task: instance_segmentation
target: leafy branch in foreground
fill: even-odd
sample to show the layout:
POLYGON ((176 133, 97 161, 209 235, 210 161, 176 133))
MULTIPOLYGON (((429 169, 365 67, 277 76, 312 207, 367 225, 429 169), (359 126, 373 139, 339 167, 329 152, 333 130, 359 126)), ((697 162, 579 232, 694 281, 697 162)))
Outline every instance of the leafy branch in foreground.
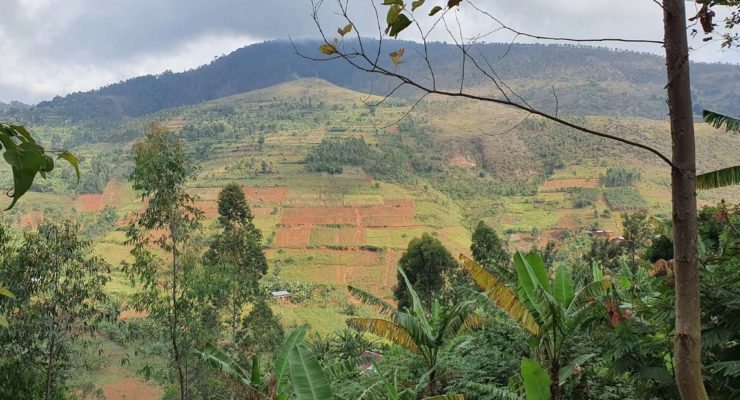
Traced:
POLYGON ((45 178, 47 173, 51 172, 54 168, 54 160, 48 153, 58 154, 58 158, 66 160, 75 170, 79 183, 79 162, 76 156, 67 151, 47 151, 39 145, 25 127, 18 125, 12 125, 0 123, 0 149, 4 149, 3 156, 5 160, 12 168, 14 183, 13 188, 6 193, 13 200, 7 210, 11 209, 16 203, 31 187, 38 173, 45 178))

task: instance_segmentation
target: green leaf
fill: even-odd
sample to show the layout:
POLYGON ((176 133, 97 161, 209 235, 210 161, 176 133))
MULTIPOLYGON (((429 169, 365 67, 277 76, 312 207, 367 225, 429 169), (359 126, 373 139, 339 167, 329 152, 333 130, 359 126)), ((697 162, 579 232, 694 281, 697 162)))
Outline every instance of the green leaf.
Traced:
POLYGON ((9 327, 9 324, 6 318, 2 315, 0 315, 0 327, 7 328, 9 327))
POLYGON ((289 336, 285 340, 275 360, 274 367, 274 373, 276 377, 278 391, 283 393, 290 379, 290 369, 288 359, 290 353, 297 344, 302 342, 308 329, 308 325, 304 325, 293 330, 289 336))
POLYGON ((396 5, 403 6, 403 1, 401 0, 384 0, 383 6, 384 5, 396 5))
POLYGON ((406 29, 407 27, 411 25, 411 22, 405 14, 400 14, 396 19, 392 25, 389 35, 395 37, 397 37, 399 33, 406 29))
POLYGON ((59 154, 58 158, 66 160, 74 169, 76 173, 77 179, 77 183, 79 183, 80 178, 79 161, 77 157, 75 155, 68 151, 65 150, 60 153, 59 154))
POLYGON ((522 359, 521 364, 521 372, 527 398, 527 400, 551 400, 551 395, 550 390, 551 380, 547 372, 541 367, 537 361, 529 359, 522 359))
POLYGON ((724 126, 727 132, 740 132, 740 119, 733 118, 731 117, 707 110, 703 110, 703 118, 705 122, 709 124, 715 128, 720 129, 724 126))
POLYGON ((462 0, 449 0, 447 6, 449 8, 451 8, 457 6, 461 3, 462 0))
POLYGON ((400 14, 402 10, 402 6, 397 4, 393 4, 389 9, 387 15, 386 21, 389 26, 392 26, 400 14))
POLYGON ((412 11, 414 11, 418 8, 420 7, 424 4, 425 0, 417 0, 412 2, 412 11))
POLYGON ((293 346, 289 356, 290 375, 292 380, 295 395, 298 400, 327 400, 333 398, 329 382, 321 367, 312 352, 304 344, 298 344, 293 346))
POLYGON ((602 281, 604 278, 604 274, 601 268, 597 262, 593 260, 592 265, 592 270, 593 280, 594 282, 598 281, 602 281))
POLYGON ((574 294, 573 283, 571 274, 567 267, 562 265, 558 268, 553 285, 553 295, 563 309, 568 307, 573 298, 574 294))
POLYGON ((439 6, 436 6, 432 8, 429 14, 429 16, 433 16, 443 9, 443 8, 439 6))
POLYGON ((550 283, 548 277, 547 270, 543 260, 539 253, 535 252, 531 252, 524 257, 525 264, 530 272, 534 274, 540 286, 544 288, 547 292, 551 292, 551 288, 550 283))
POLYGON ((1 285, 0 286, 0 296, 3 296, 14 299, 16 298, 14 294, 7 289, 1 285))
POLYGON ((704 190, 740 184, 740 166, 734 166, 698 175, 696 176, 696 186, 697 190, 704 190))

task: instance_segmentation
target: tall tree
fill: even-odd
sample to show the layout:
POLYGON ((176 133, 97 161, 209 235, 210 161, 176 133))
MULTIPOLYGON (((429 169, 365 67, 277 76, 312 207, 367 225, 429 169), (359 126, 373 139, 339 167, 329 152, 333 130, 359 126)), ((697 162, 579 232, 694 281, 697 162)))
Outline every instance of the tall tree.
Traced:
POLYGON ((185 190, 185 185, 194 173, 194 168, 178 139, 170 132, 153 125, 143 140, 136 145, 135 168, 129 179, 146 204, 146 208, 129 224, 127 232, 127 244, 133 245, 132 254, 136 260, 126 268, 132 280, 143 285, 144 291, 139 298, 141 307, 156 317, 161 317, 166 322, 172 347, 172 355, 177 373, 181 399, 186 400, 188 396, 187 359, 189 352, 187 346, 188 320, 179 315, 188 308, 187 290, 181 286, 181 280, 187 281, 187 276, 192 270, 192 265, 181 259, 192 233, 199 227, 202 213, 194 204, 194 198, 185 190), (158 273, 158 259, 146 248, 153 243, 169 254, 169 279, 162 279, 158 273), (168 292, 168 300, 164 305, 159 298, 168 292))
POLYGON ((637 267, 637 253, 639 249, 643 248, 646 240, 650 238, 650 228, 648 216, 646 210, 641 210, 636 212, 628 214, 626 213, 622 215, 622 220, 624 244, 625 249, 630 257, 630 266, 634 272, 637 267))
MULTIPOLYGON (((410 241, 407 250, 400 259, 398 264, 405 272, 411 285, 415 290, 424 306, 428 308, 432 305, 434 299, 440 297, 444 292, 447 276, 457 265, 450 253, 439 240, 426 233, 420 238, 415 238, 410 241)), ((400 271, 397 275, 398 283, 393 293, 398 303, 398 308, 401 310, 413 306, 408 291, 408 286, 404 284, 404 278, 400 271)))
POLYGON ((225 306, 229 311, 231 338, 233 346, 237 345, 237 331, 242 310, 247 303, 258 296, 259 280, 266 273, 268 268, 261 242, 262 238, 260 230, 254 226, 252 213, 247 204, 244 192, 237 184, 229 184, 219 194, 218 201, 219 221, 224 228, 222 232, 215 236, 203 258, 206 272, 218 288, 214 293, 213 300, 218 304, 225 306))
POLYGON ((5 259, 0 274, 0 280, 7 282, 16 299, 0 303, 0 311, 10 322, 9 330, 0 330, 1 355, 0 374, 4 383, 0 390, 0 397, 17 399, 32 398, 54 399, 59 397, 63 390, 65 377, 69 371, 75 343, 86 333, 92 333, 96 320, 104 316, 103 309, 108 298, 102 289, 109 279, 109 265, 102 260, 90 255, 90 242, 82 240, 77 236, 80 226, 68 220, 57 222, 43 221, 35 232, 26 233, 21 245, 11 257, 5 259))

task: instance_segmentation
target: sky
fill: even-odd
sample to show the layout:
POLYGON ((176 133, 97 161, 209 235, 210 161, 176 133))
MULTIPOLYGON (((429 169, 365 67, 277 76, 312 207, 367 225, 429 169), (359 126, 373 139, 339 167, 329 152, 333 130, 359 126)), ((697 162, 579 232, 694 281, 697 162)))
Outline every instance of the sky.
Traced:
MULTIPOLYGON (((317 37, 317 29, 311 17, 311 0, 0 0, 0 102, 15 100, 32 103, 78 91, 85 91, 140 75, 160 73, 167 70, 178 72, 197 67, 243 46, 269 39, 308 38, 317 37)), ((662 9, 651 0, 463 0, 461 9, 450 16, 459 20, 466 38, 488 32, 497 25, 486 16, 474 11, 468 2, 491 13, 504 23, 521 31, 540 35, 572 37, 614 37, 662 40, 662 9)), ((694 61, 740 63, 740 50, 721 51, 718 42, 703 43, 699 38, 690 42, 696 49, 691 56, 694 61)), ((351 17, 362 34, 370 35, 377 24, 369 2, 381 0, 349 0, 351 17)), ((336 0, 325 0, 320 15, 322 24, 331 34, 342 24, 333 13, 338 10, 336 0)), ((491 42, 508 42, 513 38, 509 32, 500 31, 485 38, 491 42)), ((663 54, 659 45, 627 45, 626 48, 663 54)), ((445 30, 439 29, 429 38, 451 42, 445 30)), ((427 0, 421 11, 446 2, 442 0, 427 0)), ((418 39, 410 29, 398 36, 404 39, 418 39)), ((687 14, 694 12, 695 4, 687 1, 687 14)), ((379 5, 381 13, 386 8, 379 5)))

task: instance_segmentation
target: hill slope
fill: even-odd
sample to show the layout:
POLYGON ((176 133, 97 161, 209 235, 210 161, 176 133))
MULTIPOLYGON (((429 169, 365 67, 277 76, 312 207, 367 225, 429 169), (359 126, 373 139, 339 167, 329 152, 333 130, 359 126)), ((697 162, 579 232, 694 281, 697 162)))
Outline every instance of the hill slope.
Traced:
MULTIPOLYGON (((300 78, 316 77, 357 91, 383 93, 391 88, 394 82, 369 76, 340 61, 316 62, 299 57, 290 43, 276 41, 257 44, 242 48, 199 68, 181 73, 165 73, 134 78, 93 91, 73 94, 40 103, 30 112, 23 109, 7 110, 6 116, 29 121, 94 121, 99 124, 113 122, 130 117, 138 117, 171 107, 196 104, 201 102, 265 87, 300 78)), ((561 111, 571 114, 588 115, 624 115, 663 118, 667 111, 664 101, 665 72, 663 59, 657 56, 624 51, 613 51, 601 48, 547 45, 515 45, 508 51, 508 44, 482 44, 477 47, 492 63, 498 74, 527 100, 547 109, 553 107, 551 87, 557 87, 561 111)), ((740 81, 740 66, 712 64, 692 64, 692 75, 696 112, 709 108, 732 113, 740 108, 740 94, 726 83, 740 81)), ((437 70, 438 79, 442 86, 458 86, 459 56, 454 45, 434 43, 429 46, 430 56, 437 70)), ((427 74, 426 66, 416 55, 419 45, 413 42, 393 41, 384 45, 383 54, 403 46, 407 50, 406 62, 401 67, 403 71, 424 81, 427 74)), ((474 86, 489 86, 483 76, 468 71, 465 83, 474 86)), ((301 42, 296 45, 302 54, 318 55, 316 42, 301 42)))

